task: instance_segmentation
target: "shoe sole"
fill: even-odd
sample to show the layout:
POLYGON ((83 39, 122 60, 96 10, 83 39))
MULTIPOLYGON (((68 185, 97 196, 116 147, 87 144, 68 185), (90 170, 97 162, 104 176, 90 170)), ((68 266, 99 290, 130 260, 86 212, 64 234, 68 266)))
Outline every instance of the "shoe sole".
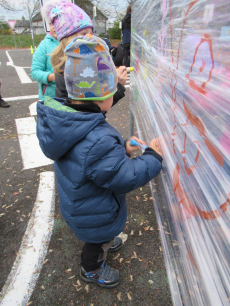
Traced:
POLYGON ((122 243, 119 247, 115 248, 110 250, 109 248, 108 253, 112 253, 117 251, 122 248, 123 244, 122 243))
POLYGON ((92 283, 96 284, 101 287, 110 289, 116 287, 119 283, 120 280, 117 281, 119 282, 110 285, 106 284, 98 283, 100 282, 95 282, 94 280, 83 277, 85 276, 80 275, 80 277, 81 277, 83 281, 90 283, 92 283))

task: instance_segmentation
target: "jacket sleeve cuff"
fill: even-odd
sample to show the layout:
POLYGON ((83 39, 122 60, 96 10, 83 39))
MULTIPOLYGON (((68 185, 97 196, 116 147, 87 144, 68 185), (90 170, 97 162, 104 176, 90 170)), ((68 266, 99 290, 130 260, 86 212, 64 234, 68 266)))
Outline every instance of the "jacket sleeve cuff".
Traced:
POLYGON ((156 151, 149 147, 148 146, 145 150, 146 151, 142 154, 144 155, 151 155, 153 156, 161 162, 163 161, 163 159, 156 151))
POLYGON ((48 85, 50 83, 52 82, 48 82, 48 77, 50 73, 51 75, 51 72, 43 72, 42 84, 48 85))
POLYGON ((126 89, 123 85, 118 82, 117 84, 117 88, 123 95, 124 97, 125 95, 125 93, 126 89))

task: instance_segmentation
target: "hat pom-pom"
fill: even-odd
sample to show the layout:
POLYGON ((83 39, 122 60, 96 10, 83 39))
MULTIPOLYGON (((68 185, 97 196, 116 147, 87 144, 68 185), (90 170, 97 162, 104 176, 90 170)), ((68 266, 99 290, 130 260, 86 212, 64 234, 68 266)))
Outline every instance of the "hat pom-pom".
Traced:
POLYGON ((56 7, 59 3, 65 2, 66 1, 58 0, 50 0, 46 2, 45 3, 41 10, 41 13, 44 19, 49 23, 51 23, 50 17, 49 15, 52 9, 56 7))

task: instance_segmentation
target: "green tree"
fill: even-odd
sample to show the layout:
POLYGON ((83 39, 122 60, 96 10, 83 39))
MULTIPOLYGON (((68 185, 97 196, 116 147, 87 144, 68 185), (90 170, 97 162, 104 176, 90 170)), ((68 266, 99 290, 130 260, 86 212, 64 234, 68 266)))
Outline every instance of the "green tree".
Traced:
POLYGON ((118 20, 119 21, 115 21, 114 24, 113 28, 110 28, 109 30, 110 38, 113 39, 120 39, 121 37, 121 28, 120 30, 119 25, 120 21, 118 20))

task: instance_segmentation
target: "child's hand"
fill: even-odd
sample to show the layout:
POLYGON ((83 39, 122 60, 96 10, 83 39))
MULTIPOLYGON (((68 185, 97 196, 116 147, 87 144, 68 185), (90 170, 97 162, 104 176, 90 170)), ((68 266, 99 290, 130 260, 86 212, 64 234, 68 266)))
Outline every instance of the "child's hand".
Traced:
POLYGON ((137 146, 130 145, 130 141, 133 139, 140 143, 140 144, 145 145, 147 144, 143 141, 134 136, 132 136, 126 143, 126 151, 128 155, 130 155, 134 152, 140 150, 140 148, 141 147, 137 146))
POLYGON ((149 147, 156 151, 161 157, 162 155, 162 153, 160 147, 158 138, 154 138, 156 139, 152 139, 150 142, 150 143, 149 147))
POLYGON ((117 69, 117 73, 118 81, 123 87, 126 83, 127 77, 127 67, 125 66, 121 66, 117 69))

